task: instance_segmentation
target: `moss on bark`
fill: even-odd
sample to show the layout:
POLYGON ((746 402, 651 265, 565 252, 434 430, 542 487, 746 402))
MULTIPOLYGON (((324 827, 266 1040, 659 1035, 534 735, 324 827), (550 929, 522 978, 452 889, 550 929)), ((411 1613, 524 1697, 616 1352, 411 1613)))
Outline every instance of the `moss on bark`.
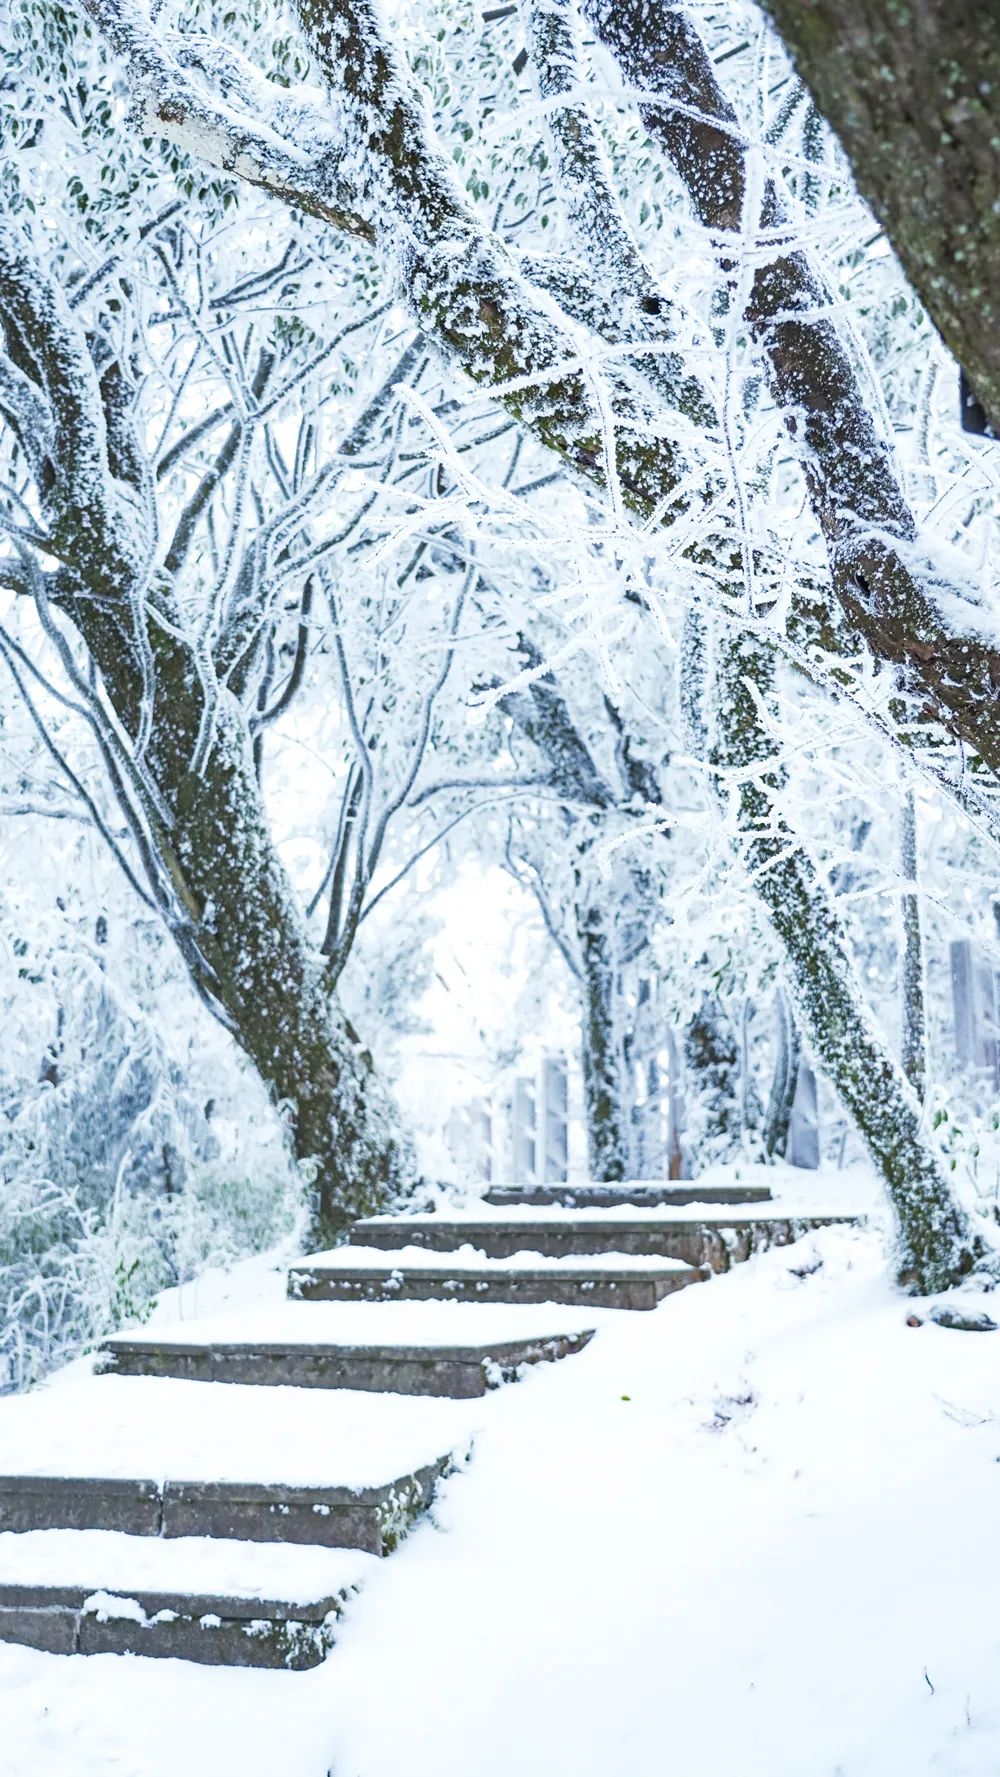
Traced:
POLYGON ((881 221, 912 284, 1000 434, 1000 148, 1000 14, 993 0, 961 5, 954 0, 762 0, 821 111, 840 138, 861 191, 881 221))
POLYGON ((782 775, 773 762, 773 745, 760 717, 757 699, 771 695, 774 670, 772 650, 760 639, 726 634, 717 643, 717 736, 713 762, 724 772, 734 772, 737 821, 745 860, 785 956, 788 991, 807 1045, 855 1123, 884 1182, 895 1221, 896 1272, 901 1285, 915 1293, 931 1293, 951 1287, 976 1268, 995 1269, 996 1259, 954 1196, 922 1126, 919 1101, 873 1026, 840 922, 810 859, 780 811, 782 775))

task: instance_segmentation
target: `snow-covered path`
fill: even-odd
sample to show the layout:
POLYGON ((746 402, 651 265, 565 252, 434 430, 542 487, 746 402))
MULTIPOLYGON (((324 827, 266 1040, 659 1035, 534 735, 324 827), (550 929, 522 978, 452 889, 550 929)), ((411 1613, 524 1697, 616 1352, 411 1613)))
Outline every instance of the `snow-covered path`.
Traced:
POLYGON ((451 1771, 483 1777, 659 1777, 668 1766, 717 1777, 990 1777, 1000 1769, 1000 1339, 905 1326, 907 1305, 888 1290, 878 1234, 834 1227, 670 1300, 653 1314, 607 1316, 587 1351, 474 1405, 480 1421, 475 1461, 446 1485, 431 1523, 374 1571, 327 1665, 307 1674, 217 1670, 111 1657, 69 1660, 0 1647, 0 1771, 11 1777, 313 1777, 436 1777, 451 1771))

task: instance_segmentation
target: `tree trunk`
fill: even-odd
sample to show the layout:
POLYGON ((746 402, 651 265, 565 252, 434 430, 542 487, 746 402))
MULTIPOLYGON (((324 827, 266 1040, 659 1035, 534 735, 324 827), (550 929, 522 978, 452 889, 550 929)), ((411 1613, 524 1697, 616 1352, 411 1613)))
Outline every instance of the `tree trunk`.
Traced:
POLYGON ((909 279, 959 364, 963 366, 995 432, 1000 433, 1000 178, 1000 13, 995 0, 912 0, 903 6, 879 0, 763 0, 820 110, 840 138, 860 190, 883 225, 909 279))
MULTIPOLYGON (((216 706, 212 744, 201 773, 191 771, 205 696, 185 646, 151 623, 153 719, 145 764, 166 810, 147 798, 145 809, 151 837, 152 873, 168 880, 166 921, 203 998, 245 1052, 285 1116, 294 1157, 315 1175, 312 1241, 337 1241, 353 1218, 380 1209, 403 1187, 409 1159, 390 1098, 329 985, 325 958, 314 948, 269 830, 245 714, 236 696, 223 688, 216 706)), ((66 605, 99 666, 106 689, 127 732, 136 734, 144 688, 127 617, 100 607, 83 595, 66 605)))
POLYGON ((912 788, 906 790, 901 812, 900 843, 900 872, 910 887, 901 896, 903 943, 901 975, 901 1066, 918 1098, 923 1101, 927 1080, 927 1060, 923 944, 918 889, 918 833, 915 795, 912 788))
POLYGON ((577 906, 578 945, 581 965, 582 1033, 582 1063, 590 1177, 596 1182, 616 1182, 628 1178, 630 1113, 629 1096, 625 1091, 624 1062, 616 1019, 615 964, 613 945, 603 911, 591 899, 577 906))
POLYGON ((688 1160, 685 1143, 681 1140, 686 1120, 683 1087, 683 1068, 680 1045, 675 1028, 667 1032, 667 1043, 669 1058, 669 1115, 667 1161, 667 1176, 673 1182, 689 1175, 688 1160))
POLYGON ((376 1212, 401 1185, 404 1159, 391 1100, 375 1074, 374 1064, 328 986, 324 960, 310 941, 261 808, 248 730, 236 704, 220 718, 216 742, 203 778, 186 778, 177 797, 176 852, 184 893, 199 911, 199 942, 217 980, 217 995, 234 1035, 285 1114, 295 1158, 315 1171, 313 1239, 333 1243, 355 1217, 376 1212))
POLYGON ((776 997, 775 1008, 778 1025, 778 1046, 771 1091, 764 1124, 763 1143, 767 1157, 775 1159, 785 1158, 788 1148, 789 1134, 798 1078, 801 1044, 798 1028, 783 993, 780 989, 776 997))
POLYGON ((632 1092, 628 1087, 617 995, 618 955, 606 899, 593 892, 588 854, 599 813, 613 806, 613 796, 574 721, 568 705, 551 672, 539 673, 543 656, 530 638, 519 634, 517 646, 521 658, 536 671, 526 691, 508 692, 500 705, 545 762, 550 789, 570 806, 589 805, 594 812, 585 823, 564 814, 563 844, 575 850, 572 915, 576 926, 576 959, 572 965, 579 981, 581 1004, 581 1049, 590 1177, 597 1182, 615 1182, 629 1177, 632 1092))
POLYGON ((688 1123, 685 1142, 691 1174, 695 1177, 706 1165, 739 1157, 743 1151, 744 1122, 741 1044, 736 1030, 717 997, 706 993, 684 1034, 684 1056, 687 1090, 688 1123))
POLYGON ((736 818, 747 865, 783 950, 791 999, 810 1049, 854 1120, 885 1183, 895 1222, 898 1281, 917 1294, 946 1290, 978 1266, 989 1264, 988 1248, 955 1198, 921 1127, 920 1107, 914 1092, 873 1027, 839 920, 811 861, 780 813, 781 772, 773 763, 773 744, 760 719, 751 684, 760 698, 770 696, 773 680, 773 654, 764 642, 745 636, 725 635, 718 643, 715 765, 737 775, 733 788, 736 818))

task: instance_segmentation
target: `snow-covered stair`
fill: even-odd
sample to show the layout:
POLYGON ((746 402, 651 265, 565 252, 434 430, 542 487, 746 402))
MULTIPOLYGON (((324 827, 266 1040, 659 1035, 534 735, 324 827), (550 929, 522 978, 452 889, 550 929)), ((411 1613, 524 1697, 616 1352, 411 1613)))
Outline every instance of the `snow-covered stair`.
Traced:
POLYGON ((609 1209, 623 1207, 652 1208, 666 1206, 688 1206, 694 1203, 731 1206, 771 1201, 772 1193, 766 1185, 699 1186, 697 1181, 674 1185, 639 1181, 620 1184, 601 1183, 508 1185, 491 1187, 483 1193, 483 1203, 499 1208, 548 1207, 609 1209))
POLYGON ((145 1329, 106 1341, 105 1367, 121 1375, 165 1376, 243 1384, 285 1385, 466 1398, 483 1395, 489 1388, 517 1376, 523 1366, 557 1360, 581 1350, 593 1334, 583 1315, 505 1307, 487 1313, 454 1302, 388 1303, 378 1308, 290 1302, 260 1312, 212 1316, 184 1324, 171 1334, 145 1329))
POLYGON ((492 1312, 445 1302, 425 1306, 317 1307, 288 1302, 185 1324, 176 1333, 142 1330, 109 1342, 97 1373, 2 1402, 0 1425, 0 1637, 55 1653, 129 1652, 220 1664, 303 1667, 319 1662, 333 1644, 339 1615, 373 1560, 389 1552, 428 1506, 438 1480, 468 1454, 472 1425, 468 1400, 533 1365, 573 1354, 592 1337, 593 1325, 581 1314, 506 1307, 492 1312))
POLYGON ((170 1540, 111 1531, 54 1529, 0 1534, 0 1641, 14 1641, 53 1653, 122 1653, 181 1658, 201 1663, 303 1669, 321 1662, 332 1646, 343 1606, 361 1587, 376 1558, 360 1551, 238 1542, 192 1537, 170 1540))
POLYGON ((852 1218, 835 1215, 788 1216, 774 1209, 751 1213, 742 1201, 729 1206, 713 1203, 665 1204, 662 1189, 650 1191, 651 1206, 643 1206, 636 1188, 627 1207, 581 1206, 582 1189, 572 1192, 573 1206, 513 1206, 498 1210, 481 1205, 464 1211, 365 1218, 352 1226, 345 1246, 307 1257, 289 1271, 289 1292, 305 1301, 425 1301, 444 1299, 484 1303, 553 1303, 570 1306, 649 1310, 670 1293, 720 1272, 766 1247, 788 1244, 812 1229, 852 1218))
POLYGON ((0 1471, 0 1530, 72 1529, 120 1530, 136 1536, 233 1538, 256 1542, 304 1543, 383 1554, 392 1548, 427 1505, 439 1476, 466 1454, 470 1434, 461 1403, 347 1392, 333 1393, 319 1405, 313 1392, 295 1388, 216 1388, 193 1381, 94 1376, 63 1387, 43 1389, 3 1402, 4 1440, 0 1471))
MULTIPOLYGON (((643 1310, 653 1309, 665 1296, 691 1283, 704 1281, 709 1273, 671 1258, 636 1259, 610 1252, 583 1260, 558 1260, 546 1263, 536 1251, 516 1251, 504 1258, 491 1257, 471 1244, 441 1252, 417 1244, 390 1249, 344 1246, 306 1258, 289 1271, 289 1293, 303 1301, 362 1302, 406 1301, 427 1303, 442 1299, 486 1305, 504 1303, 643 1310)), ((412 1218, 400 1218, 399 1235, 403 1236, 412 1218)))
POLYGON ((52 1384, 0 1404, 0 1637, 55 1653, 121 1652, 178 1657, 203 1663, 303 1668, 321 1660, 332 1646, 339 1614, 377 1558, 388 1553, 426 1508, 440 1477, 467 1455, 472 1430, 464 1403, 342 1391, 323 1398, 294 1386, 207 1387, 194 1380, 96 1375, 52 1384))
POLYGON ((574 1355, 591 1339, 602 1309, 651 1310, 666 1296, 767 1247, 849 1216, 788 1213, 768 1204, 767 1187, 735 1187, 729 1195, 688 1186, 499 1187, 472 1209, 372 1218, 354 1225, 346 1244, 291 1266, 286 1302, 110 1338, 93 1376, 61 1381, 0 1403, 0 1638, 59 1653, 117 1652, 169 1655, 203 1663, 303 1667, 320 1661, 332 1645, 339 1615, 375 1559, 389 1552, 427 1507, 439 1479, 469 1453, 472 1399, 532 1366, 574 1355))
POLYGON ((418 1248, 441 1255, 471 1247, 491 1260, 507 1260, 523 1253, 550 1259, 587 1259, 597 1264, 619 1258, 671 1260, 688 1267, 723 1271, 757 1250, 790 1243, 813 1229, 851 1217, 825 1216, 794 1217, 719 1211, 691 1215, 690 1210, 662 1208, 625 1213, 604 1209, 554 1209, 512 1212, 500 1217, 481 1218, 473 1212, 453 1216, 439 1214, 371 1218, 355 1223, 348 1236, 351 1247, 387 1251, 418 1248))

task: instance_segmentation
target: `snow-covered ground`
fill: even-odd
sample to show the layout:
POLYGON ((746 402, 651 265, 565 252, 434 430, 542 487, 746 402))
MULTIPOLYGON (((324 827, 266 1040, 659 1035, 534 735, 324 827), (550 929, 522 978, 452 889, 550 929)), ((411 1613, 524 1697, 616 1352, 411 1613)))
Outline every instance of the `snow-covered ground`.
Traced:
MULTIPOLYGON (((446 1483, 433 1516, 390 1559, 372 1566, 327 1665, 305 1674, 221 1670, 110 1656, 66 1659, 0 1646, 0 1769, 4 1777, 433 1777, 454 1772, 470 1777, 660 1777, 669 1768, 726 1777, 997 1777, 1000 1759, 1000 1338, 905 1324, 913 1305, 890 1290, 878 1230, 835 1227, 759 1258, 646 1314, 600 1315, 597 1336, 583 1353, 462 1408, 463 1423, 477 1426, 475 1459, 446 1483)), ((0 1402, 0 1443, 11 1408, 0 1402)))

